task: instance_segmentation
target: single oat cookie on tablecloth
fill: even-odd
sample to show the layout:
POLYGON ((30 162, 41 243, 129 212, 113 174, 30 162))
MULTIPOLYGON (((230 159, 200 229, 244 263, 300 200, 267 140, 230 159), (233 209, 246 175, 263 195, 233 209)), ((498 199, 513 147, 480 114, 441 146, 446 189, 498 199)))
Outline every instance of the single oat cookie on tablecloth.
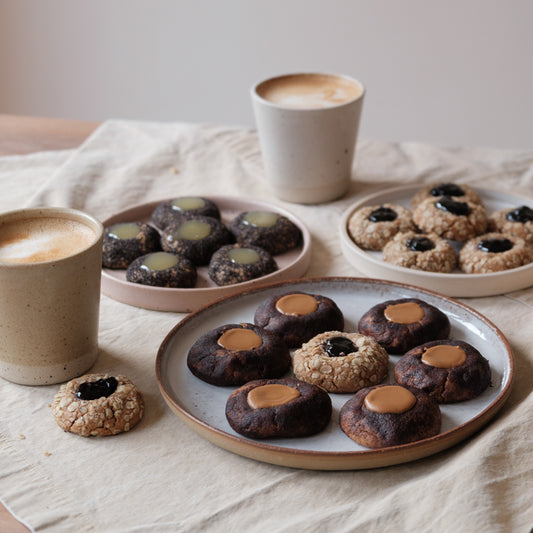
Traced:
POLYGON ((437 198, 428 198, 420 203, 413 212, 413 220, 420 230, 425 233, 434 233, 446 239, 463 242, 485 232, 488 224, 487 215, 483 206, 469 201, 457 201, 453 198, 444 196, 437 198))
POLYGON ((448 241, 440 237, 434 233, 426 234, 421 234, 411 231, 409 232, 399 233, 383 247, 383 259, 387 262, 401 267, 432 272, 449 273, 455 269, 457 262, 457 257, 454 249, 448 241))
POLYGON ((75 433, 85 437, 114 435, 131 430, 142 418, 144 411, 144 403, 142 395, 128 378, 122 375, 113 376, 109 374, 88 374, 72 380, 62 385, 55 396, 51 406, 53 415, 58 425, 65 431, 75 433))
POLYGON ((509 234, 495 233, 488 233, 472 239, 464 245, 459 253, 459 265, 462 271, 475 274, 497 272, 503 271, 515 268, 531 263, 533 260, 533 248, 526 243, 523 239, 509 234))
POLYGON ((293 353, 293 372, 298 379, 321 387, 329 392, 338 393, 346 393, 355 392, 364 387, 378 384, 388 375, 388 353, 373 338, 357 333, 350 333, 335 331, 329 331, 317 335, 293 353))
POLYGON ((412 219, 412 213, 403 206, 386 203, 381 205, 363 207, 357 210, 353 213, 348 221, 348 232, 353 241, 359 246, 364 249, 378 251, 398 233, 414 230, 416 229, 412 219))

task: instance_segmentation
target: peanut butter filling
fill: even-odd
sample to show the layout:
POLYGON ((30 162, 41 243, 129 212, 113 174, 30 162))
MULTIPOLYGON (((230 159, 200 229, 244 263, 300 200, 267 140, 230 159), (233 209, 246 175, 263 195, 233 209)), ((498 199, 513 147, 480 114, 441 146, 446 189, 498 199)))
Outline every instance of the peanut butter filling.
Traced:
POLYGON ((300 316, 309 314, 315 311, 318 306, 318 302, 313 296, 305 294, 290 294, 284 296, 277 300, 276 305, 276 309, 284 315, 300 316))
POLYGON ((427 365, 439 368, 450 368, 462 365, 466 360, 466 353, 461 347, 449 345, 436 345, 425 350, 422 356, 421 361, 427 365))
POLYGON ((247 396, 247 402, 252 409, 258 409, 279 406, 287 403, 300 396, 300 393, 298 389, 281 384, 267 384, 252 389, 247 396))
POLYGON ((424 316, 424 311, 418 303, 414 302, 405 302, 397 304, 393 304, 386 307, 384 314, 389 321, 401 324, 409 324, 419 322, 424 316))
POLYGON ((416 397, 407 389, 403 387, 394 385, 375 388, 366 395, 364 402, 366 407, 370 410, 379 413, 392 413, 399 414, 407 411, 415 405, 416 401, 416 397))
POLYGON ((240 351, 250 350, 261 346, 263 342, 261 336, 256 333, 252 330, 243 328, 233 328, 225 331, 219 338, 217 342, 219 346, 229 350, 240 351))

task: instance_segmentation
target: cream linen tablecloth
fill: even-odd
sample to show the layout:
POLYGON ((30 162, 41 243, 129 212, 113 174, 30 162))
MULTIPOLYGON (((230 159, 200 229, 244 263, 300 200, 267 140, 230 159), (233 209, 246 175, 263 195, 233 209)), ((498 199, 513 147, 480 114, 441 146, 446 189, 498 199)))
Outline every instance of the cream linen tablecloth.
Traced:
MULTIPOLYGON (((65 532, 100 532, 263 531, 528 532, 533 524, 532 487, 533 463, 531 429, 533 366, 533 288, 500 296, 465 300, 497 325, 510 341, 516 358, 516 380, 510 398, 494 420, 470 439, 444 452, 416 462, 373 470, 329 472, 299 470, 259 463, 222 450, 199 437, 170 412, 159 393, 153 365, 159 344, 184 314, 147 311, 101 297, 100 355, 93 371, 127 374, 145 395, 146 408, 144 421, 129 433, 109 438, 82 438, 59 430, 52 417, 49 405, 58 386, 26 387, 0 380, 0 495, 4 504, 36 531, 65 532)), ((305 222, 313 236, 312 264, 307 275, 361 275, 343 259, 337 238, 340 213, 358 198, 380 189, 401 184, 451 180, 532 195, 533 187, 533 151, 504 151, 468 148, 447 149, 416 143, 359 142, 351 190, 344 199, 320 206, 285 204, 274 199, 262 179, 262 165, 255 132, 246 129, 187 124, 169 124, 110 121, 103 124, 78 150, 0 158, 1 211, 32 205, 62 205, 80 208, 102 219, 133 204, 184 194, 208 194, 242 196, 270 201, 288 209, 305 222)))

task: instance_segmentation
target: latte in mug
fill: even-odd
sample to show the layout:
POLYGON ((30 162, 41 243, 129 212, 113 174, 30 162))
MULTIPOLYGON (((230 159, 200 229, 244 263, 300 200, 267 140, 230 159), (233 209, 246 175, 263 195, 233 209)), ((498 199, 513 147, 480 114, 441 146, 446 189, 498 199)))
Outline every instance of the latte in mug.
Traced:
POLYGON ((51 217, 40 217, 16 220, 0 227, 0 262, 9 263, 32 263, 55 260, 75 254, 89 246, 96 238, 95 232, 86 225, 75 220, 51 217))
POLYGON ((363 92, 363 87, 354 80, 339 76, 325 74, 304 73, 300 74, 291 74, 270 79, 257 86, 257 94, 266 100, 275 104, 286 107, 304 109, 315 109, 337 106, 359 98, 363 92))

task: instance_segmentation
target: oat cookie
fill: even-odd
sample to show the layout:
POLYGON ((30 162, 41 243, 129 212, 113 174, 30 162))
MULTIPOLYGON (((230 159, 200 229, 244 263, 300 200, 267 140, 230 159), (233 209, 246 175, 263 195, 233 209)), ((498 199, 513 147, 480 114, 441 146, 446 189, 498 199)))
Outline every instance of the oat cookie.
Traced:
POLYGON ((436 340, 416 347, 409 351, 396 363, 394 372, 396 381, 400 384, 422 390, 433 398, 439 403, 452 403, 469 400, 478 396, 489 387, 491 380, 491 372, 488 360, 484 358, 476 348, 466 342, 457 340, 436 340))
POLYGON ((354 212, 348 222, 348 232, 353 241, 359 246, 364 249, 371 250, 381 250, 385 244, 393 238, 397 233, 415 230, 416 228, 413 222, 411 212, 403 206, 386 203, 378 206, 369 206, 363 207, 354 212))
POLYGON ((329 392, 338 393, 349 393, 354 392, 364 387, 380 383, 388 375, 388 353, 373 338, 357 333, 350 333, 335 331, 329 331, 317 335, 293 353, 293 372, 298 379, 320 386, 329 392))
POLYGON ((226 417, 231 427, 237 432, 249 438, 261 439, 270 438, 291 438, 306 437, 320 432, 328 425, 332 412, 332 402, 326 391, 314 385, 290 378, 283 379, 257 380, 249 382, 233 392, 229 397, 226 404, 226 417))
POLYGON ((488 233, 467 241, 459 253, 459 265, 462 271, 475 274, 497 272, 519 267, 533 262, 533 248, 526 243, 523 239, 509 234, 495 233, 488 233))
POLYGON ((128 378, 122 375, 98 374, 88 374, 72 380, 62 385, 55 396, 51 407, 53 415, 58 425, 65 431, 75 433, 85 437, 114 435, 131 430, 142 418, 144 411, 144 403, 142 395, 128 378))
POLYGON ((461 202, 467 201, 482 205, 482 200, 478 193, 469 185, 456 183, 444 182, 439 183, 426 186, 416 193, 411 202, 411 208, 414 210, 420 202, 429 198, 437 198, 443 196, 447 196, 461 202))
POLYGON ((455 269, 457 262, 457 257, 454 249, 448 241, 440 237, 436 233, 425 234, 421 234, 411 231, 409 232, 399 233, 383 247, 383 259, 387 262, 401 267, 432 272, 449 273, 455 269))
POLYGON ((485 208, 481 205, 468 201, 457 201, 451 197, 444 196, 437 198, 428 198, 420 203, 413 212, 413 220, 420 230, 425 233, 434 233, 446 239, 463 242, 485 232, 488 221, 485 208))
POLYGON ((401 445, 431 437, 439 433, 441 425, 441 413, 437 402, 421 390, 390 384, 366 388, 357 392, 341 409, 339 419, 341 428, 346 435, 359 444, 372 449, 401 445))
POLYGON ((524 205, 514 208, 509 208, 493 213, 489 218, 489 231, 504 233, 517 236, 525 240, 529 245, 533 245, 533 209, 524 205))

